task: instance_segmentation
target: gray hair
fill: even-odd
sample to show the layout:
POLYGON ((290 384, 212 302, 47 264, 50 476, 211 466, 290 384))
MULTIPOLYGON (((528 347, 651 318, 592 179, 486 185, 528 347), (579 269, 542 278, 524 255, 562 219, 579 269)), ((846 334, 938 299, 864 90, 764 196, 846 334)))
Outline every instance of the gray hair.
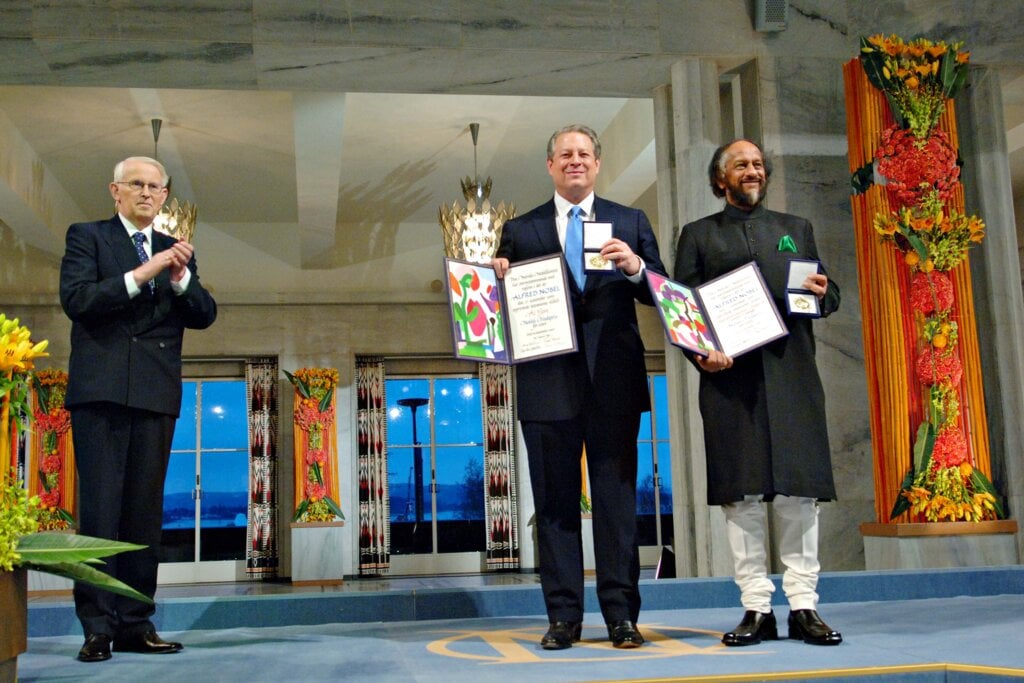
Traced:
POLYGON ((742 141, 747 142, 755 146, 761 154, 762 160, 764 166, 766 183, 770 178, 772 171, 772 161, 765 153, 761 145, 753 140, 745 138, 737 138, 717 148, 713 155, 708 167, 708 175, 711 189, 715 197, 723 198, 727 195, 718 185, 718 180, 724 178, 727 164, 731 157, 726 151, 734 144, 742 141))
POLYGON ((125 159, 117 163, 114 168, 113 177, 113 182, 123 182, 125 166, 130 163, 144 163, 154 166, 159 170, 161 177, 161 184, 166 187, 169 182, 169 176, 164 166, 157 160, 149 157, 141 156, 133 156, 125 159))
POLYGON ((548 141, 547 150, 547 157, 549 160, 554 158, 554 147, 557 140, 560 136, 569 133, 581 133, 588 136, 593 143, 594 151, 594 155, 596 159, 601 159, 601 145, 597 133, 591 128, 582 124, 572 124, 563 127, 555 132, 548 141))

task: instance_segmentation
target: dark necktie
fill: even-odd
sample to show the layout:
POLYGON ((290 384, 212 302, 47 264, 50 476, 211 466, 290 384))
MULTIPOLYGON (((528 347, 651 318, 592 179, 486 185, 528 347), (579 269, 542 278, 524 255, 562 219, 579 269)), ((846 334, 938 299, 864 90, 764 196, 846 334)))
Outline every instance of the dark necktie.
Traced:
POLYGON ((565 239, 565 257, 573 277, 580 290, 585 288, 586 276, 583 271, 583 230, 581 216, 583 212, 582 208, 578 206, 573 206, 569 213, 565 239))
MULTIPOLYGON (((140 231, 133 234, 132 237, 140 262, 144 264, 148 262, 149 258, 144 247, 146 240, 146 234, 140 231)), ((151 292, 155 291, 155 284, 153 280, 151 280, 147 283, 151 292)))

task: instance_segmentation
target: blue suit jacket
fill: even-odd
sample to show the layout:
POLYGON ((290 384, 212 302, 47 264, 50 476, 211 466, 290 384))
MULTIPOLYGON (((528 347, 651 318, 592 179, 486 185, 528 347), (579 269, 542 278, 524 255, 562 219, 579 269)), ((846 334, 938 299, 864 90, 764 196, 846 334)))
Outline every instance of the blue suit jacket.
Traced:
MULTIPOLYGON (((635 300, 652 306, 651 296, 645 280, 634 285, 618 270, 608 274, 588 274, 585 291, 580 292, 573 280, 569 278, 575 327, 579 349, 575 353, 525 362, 517 366, 517 409, 520 420, 543 421, 571 419, 582 411, 590 397, 607 412, 617 414, 641 413, 650 408, 643 348, 636 317, 635 300)), ((555 220, 554 199, 505 224, 496 256, 515 262, 561 252, 555 220)), ((613 236, 626 242, 644 261, 648 269, 665 275, 656 239, 648 219, 642 211, 595 197, 593 209, 598 221, 613 223, 613 236)))
MULTIPOLYGON (((107 402, 177 416, 180 410, 182 341, 185 328, 206 328, 214 322, 217 312, 215 301, 200 283, 194 258, 188 265, 193 274, 185 294, 176 297, 171 288, 169 270, 164 270, 156 279, 155 293, 144 285, 139 295, 130 299, 124 283, 124 274, 139 265, 138 255, 119 218, 115 216, 107 221, 72 224, 66 233, 66 250, 61 263, 60 290, 61 305, 72 322, 68 388, 65 402, 68 407, 94 402, 107 402)), ((166 250, 176 241, 172 238, 154 231, 152 253, 166 250)))

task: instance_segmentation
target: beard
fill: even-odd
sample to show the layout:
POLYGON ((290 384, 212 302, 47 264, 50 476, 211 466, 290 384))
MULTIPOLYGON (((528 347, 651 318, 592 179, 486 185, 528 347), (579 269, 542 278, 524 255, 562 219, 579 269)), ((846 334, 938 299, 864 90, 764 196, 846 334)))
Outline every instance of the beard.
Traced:
POLYGON ((727 191, 729 196, 737 206, 751 209, 755 207, 764 200, 766 194, 767 186, 767 182, 762 182, 758 187, 750 190, 745 190, 741 182, 728 186, 727 191))

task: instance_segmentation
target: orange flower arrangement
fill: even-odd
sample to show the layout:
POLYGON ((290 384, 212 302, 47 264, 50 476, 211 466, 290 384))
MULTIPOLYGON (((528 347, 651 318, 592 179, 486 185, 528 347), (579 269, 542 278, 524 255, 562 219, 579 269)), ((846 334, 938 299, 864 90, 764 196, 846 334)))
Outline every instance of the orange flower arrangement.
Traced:
POLYGON ((66 372, 54 369, 45 369, 34 374, 33 380, 37 396, 38 408, 35 412, 35 431, 40 436, 43 454, 38 473, 42 490, 39 495, 40 505, 38 519, 41 530, 63 530, 74 524, 74 518, 64 506, 61 493, 65 455, 61 437, 71 429, 70 412, 63 406, 68 377, 66 372))
POLYGON ((948 134, 936 127, 948 101, 965 85, 969 53, 960 50, 962 43, 947 44, 922 38, 906 42, 896 35, 862 38, 860 60, 869 82, 884 93, 896 124, 882 131, 874 156, 877 173, 884 178, 891 212, 877 214, 872 223, 877 234, 898 249, 911 273, 909 301, 917 333, 915 376, 929 398, 927 415, 918 428, 913 458, 890 516, 894 519, 908 510, 931 521, 981 520, 1003 516, 991 482, 970 463, 970 449, 960 421, 960 390, 963 368, 957 347, 959 334, 954 307, 954 289, 947 272, 964 262, 968 249, 984 239, 985 224, 976 216, 965 216, 950 206, 959 184, 960 168, 948 134))
POLYGON ((312 522, 332 521, 345 518, 339 506, 329 495, 324 475, 328 462, 328 454, 325 444, 325 430, 332 428, 335 422, 335 410, 333 404, 334 391, 338 382, 338 371, 333 368, 301 368, 293 374, 285 371, 285 375, 295 387, 299 397, 293 410, 295 427, 305 433, 305 452, 296 454, 302 462, 306 469, 306 476, 303 482, 303 496, 296 509, 293 521, 312 522))

